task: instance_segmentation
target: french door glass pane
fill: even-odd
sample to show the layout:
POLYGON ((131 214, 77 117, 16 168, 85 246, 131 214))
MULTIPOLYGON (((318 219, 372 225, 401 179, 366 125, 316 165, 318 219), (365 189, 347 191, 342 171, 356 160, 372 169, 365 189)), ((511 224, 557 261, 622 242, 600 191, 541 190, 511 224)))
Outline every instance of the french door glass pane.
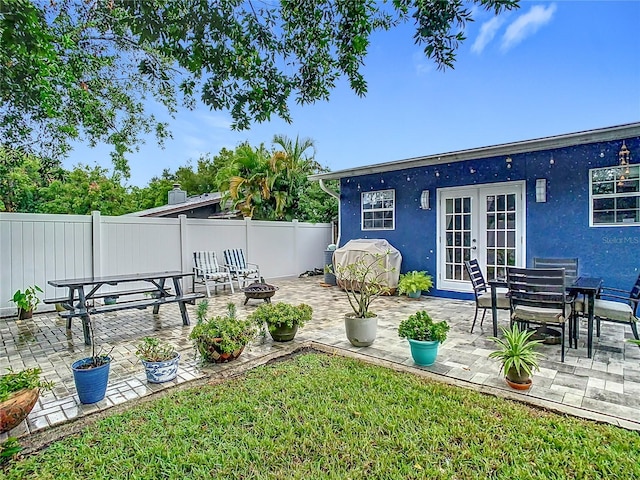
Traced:
POLYGON ((445 198, 445 209, 446 213, 445 224, 445 237, 446 241, 445 250, 445 276, 447 280, 464 280, 466 276, 463 261, 471 259, 471 210, 472 206, 471 197, 445 198))
POLYGON ((487 278, 491 279, 497 276, 504 276, 506 272, 505 266, 515 266, 516 252, 516 194, 512 193, 487 195, 486 232, 487 243, 486 248, 487 278))

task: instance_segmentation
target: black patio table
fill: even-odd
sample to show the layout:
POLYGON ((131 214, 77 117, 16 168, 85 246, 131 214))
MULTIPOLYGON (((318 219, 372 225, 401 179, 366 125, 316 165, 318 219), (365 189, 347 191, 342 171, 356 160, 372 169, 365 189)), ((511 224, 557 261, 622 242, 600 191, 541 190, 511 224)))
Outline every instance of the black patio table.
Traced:
POLYGON ((184 326, 190 324, 185 303, 191 303, 205 295, 200 293, 183 294, 181 282, 182 278, 195 275, 191 272, 169 271, 150 273, 138 273, 98 277, 94 276, 90 277, 55 280, 49 280, 49 284, 58 288, 66 288, 68 293, 65 297, 45 300, 45 303, 61 303, 67 311, 60 314, 68 319, 67 324, 67 329, 71 329, 71 318, 76 317, 82 318, 85 344, 91 345, 90 315, 117 311, 135 308, 144 309, 152 305, 154 314, 158 314, 161 304, 178 302, 184 326), (139 300, 126 301, 109 305, 90 306, 91 300, 111 296, 117 297, 129 295, 147 293, 152 297, 139 300), (114 286, 132 282, 145 282, 150 285, 143 289, 100 292, 102 286, 114 286), (174 293, 171 293, 165 284, 170 278, 173 282, 174 293))
MULTIPOLYGON (((602 287, 603 281, 602 277, 594 277, 578 276, 575 281, 566 288, 572 294, 583 294, 587 300, 588 328, 587 346, 588 352, 588 358, 592 357, 593 332, 594 312, 594 307, 595 299, 602 287)), ((491 291, 493 336, 497 338, 498 332, 497 305, 497 288, 508 288, 506 278, 494 278, 488 281, 491 291)))

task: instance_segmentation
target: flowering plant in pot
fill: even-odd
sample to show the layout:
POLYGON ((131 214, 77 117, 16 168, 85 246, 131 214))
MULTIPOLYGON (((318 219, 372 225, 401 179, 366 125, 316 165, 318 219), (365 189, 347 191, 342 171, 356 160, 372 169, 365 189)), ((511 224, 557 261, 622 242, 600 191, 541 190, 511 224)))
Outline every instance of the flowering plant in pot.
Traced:
POLYGON ((227 305, 227 314, 206 319, 208 301, 203 301, 198 304, 196 313, 198 321, 190 334, 190 339, 194 340, 195 347, 204 361, 219 363, 227 362, 237 358, 242 352, 246 345, 255 337, 257 329, 254 321, 247 319, 237 319, 235 304, 231 303, 227 305))
POLYGON ((261 305, 248 318, 254 321, 259 328, 263 327, 265 323, 273 340, 282 342, 293 340, 297 332, 298 328, 303 326, 306 322, 311 320, 312 314, 312 309, 309 305, 303 304, 296 306, 282 302, 274 304, 269 303, 261 305))
POLYGON ((525 329, 521 330, 517 322, 510 328, 502 328, 504 338, 489 337, 501 348, 489 354, 489 358, 498 358, 502 363, 502 370, 505 376, 507 383, 513 388, 523 390, 527 389, 531 386, 532 382, 531 378, 532 372, 539 369, 538 361, 539 353, 535 351, 535 347, 543 342, 539 340, 531 340, 531 336, 536 332, 533 330, 529 331, 525 329))
POLYGON ((18 289, 10 300, 17 305, 18 311, 18 319, 26 319, 31 318, 38 305, 41 302, 36 292, 44 292, 37 284, 29 287, 25 288, 24 292, 18 289))
POLYGON ((400 275, 398 286, 398 294, 406 294, 411 298, 419 298, 423 290, 424 291, 429 291, 433 285, 432 277, 425 272, 427 271, 416 271, 414 270, 400 275))
POLYGON ((398 328, 398 335, 402 338, 406 338, 409 342, 413 359, 416 364, 424 366, 432 365, 435 361, 438 351, 439 344, 445 341, 450 327, 446 321, 434 322, 430 316, 426 311, 418 311, 401 322, 398 328))
POLYGON ((44 390, 51 390, 53 386, 53 382, 47 381, 40 378, 42 371, 38 367, 15 372, 10 367, 7 374, 0 376, 0 433, 4 433, 14 428, 24 420, 33 408, 40 394, 44 390))
POLYGON ((353 346, 369 346, 374 342, 377 332, 377 315, 370 310, 371 303, 381 295, 390 293, 391 289, 387 284, 387 274, 395 270, 395 267, 388 267, 389 252, 372 254, 367 252, 359 256, 352 263, 335 265, 335 272, 338 284, 346 293, 352 312, 345 315, 345 327, 347 338, 353 346))
POLYGON ((173 346, 157 338, 151 337, 145 337, 137 344, 135 354, 141 361, 145 369, 147 380, 151 383, 161 383, 170 381, 176 378, 178 370, 180 355, 173 346))

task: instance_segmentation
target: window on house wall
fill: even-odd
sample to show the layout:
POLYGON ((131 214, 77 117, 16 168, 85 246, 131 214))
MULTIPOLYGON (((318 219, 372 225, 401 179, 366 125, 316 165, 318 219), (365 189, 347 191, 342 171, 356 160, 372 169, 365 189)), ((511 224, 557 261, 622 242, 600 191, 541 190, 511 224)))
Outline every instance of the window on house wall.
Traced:
POLYGON ((640 225, 640 165, 628 165, 594 169, 590 170, 590 179, 591 222, 591 226, 622 225, 640 225))
POLYGON ((395 226, 394 224, 395 200, 395 191, 391 189, 389 190, 384 190, 361 193, 361 207, 362 217, 361 226, 362 230, 393 230, 395 226))

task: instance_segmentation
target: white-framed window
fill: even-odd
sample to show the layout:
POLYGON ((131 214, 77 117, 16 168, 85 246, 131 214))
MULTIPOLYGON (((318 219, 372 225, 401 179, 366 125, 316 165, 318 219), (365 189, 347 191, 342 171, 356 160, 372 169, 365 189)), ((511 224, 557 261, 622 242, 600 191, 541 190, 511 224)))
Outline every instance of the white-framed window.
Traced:
POLYGON ((623 165, 590 170, 590 226, 613 226, 640 225, 640 165, 623 165))
POLYGON ((395 227, 395 191, 394 189, 366 192, 361 193, 361 230, 393 230, 395 227))

